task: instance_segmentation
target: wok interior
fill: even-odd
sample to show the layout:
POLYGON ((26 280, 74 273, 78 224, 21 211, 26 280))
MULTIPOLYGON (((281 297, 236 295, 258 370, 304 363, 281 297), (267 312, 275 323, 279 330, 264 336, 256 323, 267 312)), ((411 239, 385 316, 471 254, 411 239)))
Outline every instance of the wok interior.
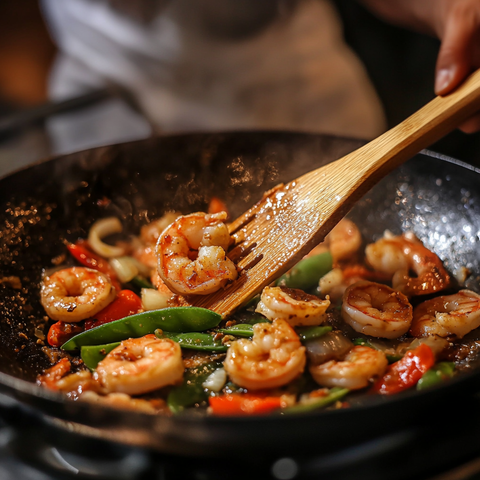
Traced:
MULTIPOLYGON (((20 277, 21 289, 4 280, 0 287, 0 371, 32 382, 40 371, 50 365, 42 336, 48 332, 48 322, 39 301, 39 284, 43 269, 53 267, 52 260, 67 254, 64 242, 86 237, 90 224, 100 217, 114 215, 122 219, 127 232, 137 233, 141 225, 171 209, 186 213, 205 209, 212 195, 225 199, 233 218, 260 198, 264 191, 338 158, 360 146, 361 142, 332 137, 276 132, 238 133, 174 136, 94 149, 57 158, 23 170, 1 180, 0 263, 3 277, 20 277)), ((480 175, 465 167, 424 154, 416 157, 387 177, 359 202, 349 216, 360 226, 365 243, 378 239, 387 228, 394 233, 412 229, 422 241, 442 258, 450 273, 463 265, 472 271, 468 287, 478 291, 480 253, 476 247, 480 232, 480 175)))

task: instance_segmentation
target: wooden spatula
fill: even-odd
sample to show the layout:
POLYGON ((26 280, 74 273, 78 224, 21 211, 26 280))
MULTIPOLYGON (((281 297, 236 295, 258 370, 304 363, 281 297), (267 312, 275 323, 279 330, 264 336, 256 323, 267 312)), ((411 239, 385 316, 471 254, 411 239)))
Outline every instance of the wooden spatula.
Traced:
POLYGON ((236 241, 228 256, 236 262, 241 272, 238 279, 223 289, 207 296, 190 296, 185 299, 187 304, 209 308, 224 316, 228 315, 278 277, 292 267, 320 241, 351 208, 355 202, 383 177, 399 165, 455 128, 464 120, 480 109, 480 70, 473 74, 454 92, 444 97, 437 97, 397 126, 357 150, 334 162, 304 175, 285 185, 281 185, 264 195, 263 199, 234 221, 229 228, 236 241))

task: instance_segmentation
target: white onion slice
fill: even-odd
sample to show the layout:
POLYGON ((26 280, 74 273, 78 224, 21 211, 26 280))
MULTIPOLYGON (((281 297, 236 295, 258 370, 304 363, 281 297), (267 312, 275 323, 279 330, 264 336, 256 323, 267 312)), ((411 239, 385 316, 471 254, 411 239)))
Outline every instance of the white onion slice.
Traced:
POLYGON ((150 288, 141 288, 141 298, 143 307, 145 311, 161 309, 169 307, 168 300, 172 297, 173 293, 160 292, 157 290, 150 288))
POLYGON ((111 266, 115 272, 120 282, 125 283, 131 281, 136 275, 140 274, 148 278, 151 273, 151 269, 137 260, 133 257, 125 256, 121 256, 123 257, 112 258, 109 262, 111 266))
POLYGON ((318 365, 333 359, 337 360, 342 358, 353 346, 352 342, 344 336, 341 332, 331 331, 320 337, 315 339, 308 340, 305 344, 307 352, 307 355, 311 365, 318 365))
POLYGON ((218 392, 222 389, 226 382, 227 378, 226 371, 222 368, 218 368, 207 377, 206 380, 202 383, 202 387, 211 391, 218 392))
POLYGON ((445 339, 436 335, 430 335, 428 336, 414 339, 411 343, 406 349, 403 353, 406 353, 406 351, 414 349, 420 345, 425 344, 430 347, 435 355, 437 356, 444 350, 449 346, 449 342, 445 339))
POLYGON ((121 232, 123 228, 119 219, 115 217, 108 217, 97 221, 91 226, 88 237, 88 241, 90 246, 95 253, 106 258, 118 257, 125 254, 125 249, 122 247, 109 245, 103 242, 101 239, 112 234, 121 232))

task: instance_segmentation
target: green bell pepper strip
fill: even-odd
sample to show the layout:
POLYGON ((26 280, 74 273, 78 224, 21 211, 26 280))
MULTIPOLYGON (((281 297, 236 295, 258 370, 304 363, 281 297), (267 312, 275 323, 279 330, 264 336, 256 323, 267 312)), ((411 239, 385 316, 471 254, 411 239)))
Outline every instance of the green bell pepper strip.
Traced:
POLYGON ((296 328, 296 331, 299 336, 300 340, 303 342, 321 337, 332 330, 332 326, 311 326, 307 327, 302 327, 296 328))
POLYGON ((143 277, 139 275, 136 276, 129 282, 139 288, 149 288, 153 289, 155 288, 153 284, 151 284, 148 280, 143 277))
POLYGON ((396 362, 402 359, 403 357, 402 355, 388 354, 386 354, 386 357, 389 364, 395 363, 396 362))
POLYGON ((341 399, 348 393, 349 393, 349 389, 338 387, 333 387, 329 392, 329 394, 316 400, 306 404, 300 404, 285 408, 279 413, 284 414, 293 414, 304 413, 312 411, 321 408, 323 408, 341 399))
POLYGON ((153 333, 157 328, 170 332, 188 332, 203 331, 218 326, 221 320, 221 316, 214 312, 203 308, 193 307, 173 307, 149 311, 129 316, 97 327, 78 334, 61 346, 62 350, 75 350, 87 345, 97 345, 121 341, 130 338, 136 338, 153 333))
POLYGON ((321 254, 302 259, 288 272, 279 278, 276 282, 276 286, 282 286, 304 290, 309 290, 317 286, 320 279, 322 277, 332 269, 333 260, 329 251, 321 254))
POLYGON ((227 352, 228 346, 221 343, 221 341, 215 341, 213 335, 206 333, 191 332, 189 333, 175 333, 156 330, 155 335, 159 338, 168 338, 179 344, 181 348, 204 351, 217 352, 227 352))
POLYGON ((103 360, 108 353, 118 346, 121 342, 108 343, 110 344, 87 346, 81 346, 81 357, 87 367, 92 371, 96 369, 99 362, 103 360))
POLYGON ((417 383, 416 390, 423 390, 427 389, 444 381, 453 377, 455 373, 455 364, 452 362, 448 362, 439 362, 426 372, 424 374, 417 383))
MULTIPOLYGON (((352 343, 356 346, 366 346, 372 348, 376 350, 380 350, 378 348, 373 345, 367 340, 363 338, 355 338, 352 343)), ((385 354, 389 364, 394 363, 398 361, 404 357, 402 355, 392 354, 385 354)))
POLYGON ((177 414, 183 411, 184 409, 200 403, 208 399, 208 394, 203 387, 202 384, 210 374, 218 368, 222 368, 222 363, 218 362, 212 362, 193 369, 189 369, 184 376, 183 383, 180 385, 172 388, 167 397, 167 404, 173 414, 177 414))

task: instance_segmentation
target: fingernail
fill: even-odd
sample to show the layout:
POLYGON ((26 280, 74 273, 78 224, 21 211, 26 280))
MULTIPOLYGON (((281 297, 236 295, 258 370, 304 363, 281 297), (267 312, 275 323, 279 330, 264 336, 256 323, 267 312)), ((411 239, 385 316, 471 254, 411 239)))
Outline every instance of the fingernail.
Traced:
POLYGON ((442 92, 443 90, 447 89, 450 84, 453 77, 453 71, 450 69, 442 69, 440 70, 439 70, 436 76, 435 83, 435 91, 437 94, 442 92))

